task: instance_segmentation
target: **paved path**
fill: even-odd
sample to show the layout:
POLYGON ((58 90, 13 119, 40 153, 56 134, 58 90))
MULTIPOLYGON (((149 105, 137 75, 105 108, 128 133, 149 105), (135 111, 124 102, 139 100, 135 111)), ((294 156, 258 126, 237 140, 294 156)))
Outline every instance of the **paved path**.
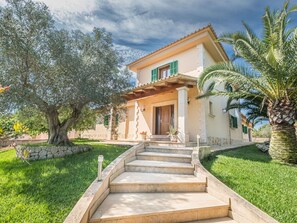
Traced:
POLYGON ((194 148, 184 147, 156 146, 150 145, 136 155, 136 160, 132 160, 125 164, 125 171, 110 182, 110 193, 97 209, 91 217, 89 222, 112 223, 110 222, 128 223, 137 222, 137 223, 160 222, 188 222, 197 221, 200 223, 236 223, 229 216, 230 205, 209 194, 206 189, 207 185, 206 177, 201 174, 198 176, 194 176, 194 167, 191 163, 191 155, 194 148))
POLYGON ((246 146, 256 144, 253 142, 246 142, 244 143, 232 145, 227 145, 223 146, 213 145, 211 147, 211 151, 213 152, 226 150, 230 150, 246 146))

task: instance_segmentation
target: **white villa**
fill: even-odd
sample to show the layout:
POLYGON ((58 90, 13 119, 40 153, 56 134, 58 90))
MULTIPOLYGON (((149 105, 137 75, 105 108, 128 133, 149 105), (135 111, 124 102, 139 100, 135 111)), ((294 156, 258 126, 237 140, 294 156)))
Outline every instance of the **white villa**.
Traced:
MULTIPOLYGON (((233 144, 238 144, 246 140, 251 140, 251 131, 252 125, 246 123, 246 117, 236 110, 226 112, 225 108, 227 99, 217 97, 200 99, 196 99, 200 92, 197 88, 197 78, 206 67, 217 62, 229 60, 222 46, 216 41, 217 37, 211 26, 207 26, 141 58, 129 64, 128 68, 137 74, 137 86, 123 94, 127 102, 120 108, 114 107, 110 109, 110 113, 103 116, 94 129, 81 133, 81 137, 111 140, 117 135, 119 140, 140 141, 113 161, 101 174, 101 166, 104 156, 98 156, 99 174, 72 210, 64 222, 69 223, 78 222, 82 223, 111 222, 131 223, 161 222, 264 223, 277 223, 277 221, 241 197, 222 183, 201 165, 200 160, 210 154, 212 146, 194 146, 198 134, 202 143, 222 145, 233 144), (178 130, 178 142, 159 142, 169 140, 168 132, 171 125, 178 130), (149 140, 145 142, 141 141, 143 132, 147 133, 149 140)), ((221 89, 232 91, 231 86, 226 86, 222 83, 221 89)))
MULTIPOLYGON (((114 116, 108 114, 96 126, 93 130, 83 132, 81 136, 84 137, 100 139, 113 139, 111 128, 112 117, 116 117, 118 140, 141 140, 140 132, 146 132, 148 137, 152 140, 166 140, 170 125, 178 130, 178 138, 181 143, 196 142, 198 134, 202 143, 221 145, 238 143, 243 141, 242 124, 240 111, 235 110, 227 112, 224 110, 227 99, 220 97, 213 97, 197 100, 196 98, 199 94, 197 87, 197 78, 205 68, 215 63, 228 60, 228 57, 220 43, 216 42, 217 37, 212 27, 209 25, 167 45, 127 65, 129 69, 137 74, 137 86, 133 89, 123 95, 127 101, 125 105, 125 111, 114 116)), ((226 88, 222 84, 221 88, 226 88)))

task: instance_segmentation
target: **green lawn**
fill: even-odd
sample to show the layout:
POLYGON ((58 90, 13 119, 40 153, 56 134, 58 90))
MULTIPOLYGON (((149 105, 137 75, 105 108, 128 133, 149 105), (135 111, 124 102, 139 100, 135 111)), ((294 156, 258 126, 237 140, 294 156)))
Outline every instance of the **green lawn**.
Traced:
POLYGON ((206 168, 223 182, 249 201, 282 223, 297 223, 297 166, 286 165, 271 161, 268 155, 261 152, 254 146, 250 146, 234 150, 222 152, 202 162, 206 168))
POLYGON ((41 222, 62 222, 90 184, 96 178, 97 172, 97 159, 99 154, 104 155, 104 161, 103 166, 105 167, 117 157, 129 148, 125 147, 99 144, 95 142, 87 142, 95 148, 92 151, 73 155, 68 157, 55 159, 31 162, 32 165, 28 165, 27 163, 15 158, 15 150, 0 152, 0 222, 24 222, 28 223, 41 222))

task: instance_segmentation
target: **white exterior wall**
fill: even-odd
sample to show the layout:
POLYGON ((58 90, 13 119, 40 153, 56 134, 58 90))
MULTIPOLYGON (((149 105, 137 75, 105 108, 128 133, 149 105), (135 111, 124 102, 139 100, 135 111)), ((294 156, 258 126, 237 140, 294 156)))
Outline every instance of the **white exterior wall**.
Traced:
POLYGON ((190 141, 195 142, 197 139, 197 133, 200 137, 200 139, 201 143, 205 143, 207 142, 206 121, 205 116, 205 112, 204 99, 198 100, 196 98, 198 94, 198 92, 197 88, 194 88, 189 91, 189 93, 188 118, 189 119, 188 123, 188 127, 189 137, 190 141))
POLYGON ((82 138, 97 139, 106 139, 108 134, 108 128, 102 124, 96 124, 95 129, 93 129, 87 130, 82 132, 81 135, 82 138))
MULTIPOLYGON (((230 111, 231 115, 238 117, 238 129, 229 129, 229 113, 224 113, 223 110, 226 105, 227 99, 220 97, 213 97, 206 99, 195 100, 198 94, 198 90, 194 87, 188 91, 188 123, 187 128, 190 141, 195 141, 198 133, 202 143, 215 144, 220 145, 242 141, 241 117, 239 112, 235 111, 230 111), (213 115, 209 115, 209 101, 213 102, 213 115)), ((173 91, 158 94, 146 98, 138 99, 136 104, 134 100, 127 103, 126 120, 121 120, 118 129, 119 139, 140 140, 139 132, 146 131, 148 136, 154 135, 154 107, 163 105, 174 104, 175 114, 175 126, 177 126, 178 99, 176 90, 171 90, 173 91), (135 112, 135 104, 139 108, 135 112)), ((156 68, 176 60, 178 61, 178 73, 198 77, 201 72, 207 67, 215 63, 214 59, 207 51, 202 44, 192 48, 137 71, 137 76, 139 85, 145 84, 151 82, 151 71, 156 68)), ((101 133, 96 133, 100 138, 106 136, 106 127, 96 127, 101 133)), ((224 88, 223 84, 220 89, 224 88)))
MULTIPOLYGON (((205 100, 205 112, 207 127, 207 140, 208 144, 223 145, 231 143, 237 143, 242 140, 241 117, 239 111, 235 110, 228 112, 223 112, 223 110, 226 106, 227 102, 227 97, 218 97, 214 96, 205 100), (229 113, 238 118, 238 129, 233 129, 229 127, 229 113), (209 102, 212 102, 212 106, 213 114, 210 114, 209 107, 209 102)), ((204 61, 205 67, 207 67, 215 63, 215 62, 209 53, 204 49, 204 61)), ((224 84, 219 85, 221 86, 217 86, 217 90, 224 90, 224 84)))
POLYGON ((149 66, 142 69, 137 72, 138 84, 141 85, 152 82, 151 81, 151 71, 156 68, 167 64, 176 60, 178 61, 178 73, 179 73, 192 76, 197 76, 198 74, 198 61, 199 61, 197 48, 194 47, 183 52, 175 55, 159 62, 149 66))

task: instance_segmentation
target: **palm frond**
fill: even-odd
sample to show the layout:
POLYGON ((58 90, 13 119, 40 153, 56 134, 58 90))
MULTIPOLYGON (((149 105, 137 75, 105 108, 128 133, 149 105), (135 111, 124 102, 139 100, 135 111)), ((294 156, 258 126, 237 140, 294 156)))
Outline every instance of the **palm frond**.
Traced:
POLYGON ((198 97, 199 98, 213 96, 213 95, 228 96, 231 100, 247 99, 252 100, 250 97, 260 98, 262 107, 269 102, 273 103, 284 97, 288 97, 292 100, 296 100, 297 96, 297 41, 297 27, 289 29, 288 25, 290 21, 290 14, 297 11, 297 5, 289 8, 289 1, 286 1, 282 9, 277 11, 272 11, 268 6, 265 10, 265 14, 262 18, 263 26, 263 37, 259 38, 247 24, 243 22, 245 32, 226 33, 220 36, 219 41, 232 45, 234 50, 234 54, 236 58, 241 58, 251 66, 244 66, 230 62, 226 62, 213 65, 204 70, 198 79, 198 86, 201 90, 205 84, 210 81, 215 81, 216 83, 212 91, 208 91, 198 97), (225 93, 215 90, 216 86, 225 82, 230 83, 238 89, 238 92, 229 93, 225 93))

